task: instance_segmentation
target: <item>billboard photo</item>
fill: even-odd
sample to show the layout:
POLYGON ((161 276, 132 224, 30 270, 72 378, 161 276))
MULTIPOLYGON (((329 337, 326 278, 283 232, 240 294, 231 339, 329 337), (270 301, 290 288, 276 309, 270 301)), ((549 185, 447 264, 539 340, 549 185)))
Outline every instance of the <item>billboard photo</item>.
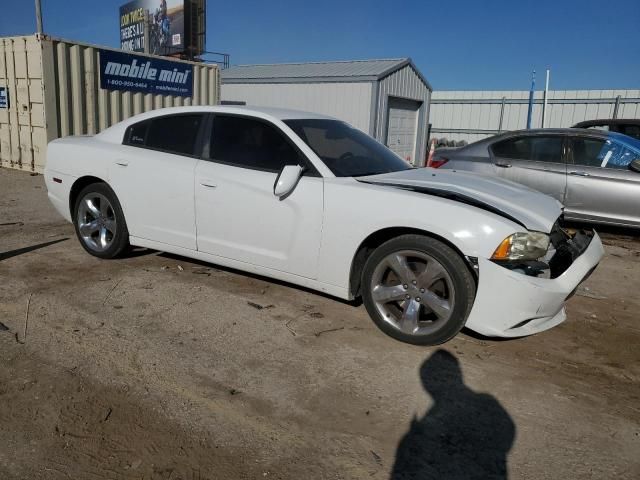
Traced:
POLYGON ((145 18, 149 18, 149 53, 159 55, 181 54, 186 48, 185 35, 185 9, 184 0, 134 0, 120 7, 120 33, 121 49, 129 51, 140 52, 145 52, 145 40, 144 36, 145 26, 145 18))

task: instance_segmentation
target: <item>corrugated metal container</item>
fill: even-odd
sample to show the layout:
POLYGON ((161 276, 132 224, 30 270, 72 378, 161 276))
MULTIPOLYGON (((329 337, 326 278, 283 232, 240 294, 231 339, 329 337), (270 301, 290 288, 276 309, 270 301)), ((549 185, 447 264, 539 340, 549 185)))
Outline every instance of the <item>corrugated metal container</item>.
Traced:
POLYGON ((47 143, 56 138, 71 135, 95 134, 111 125, 136 114, 162 107, 189 105, 214 105, 220 102, 220 75, 217 65, 188 62, 194 66, 193 97, 148 94, 136 92, 101 90, 99 78, 99 51, 112 49, 47 37, 22 36, 0 38, 0 87, 7 87, 9 94, 9 108, 0 110, 0 166, 37 172, 43 172, 47 143))

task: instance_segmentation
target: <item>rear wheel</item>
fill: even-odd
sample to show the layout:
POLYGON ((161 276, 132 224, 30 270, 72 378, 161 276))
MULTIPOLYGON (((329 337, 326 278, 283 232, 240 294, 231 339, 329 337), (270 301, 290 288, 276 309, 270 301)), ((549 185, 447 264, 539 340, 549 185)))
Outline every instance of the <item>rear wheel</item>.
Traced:
POLYGON ((363 301, 371 318, 385 333, 403 342, 421 345, 436 345, 447 341, 457 334, 464 325, 473 304, 476 289, 473 277, 461 256, 446 244, 432 238, 419 235, 404 235, 384 243, 372 253, 365 264, 362 276, 363 301))
POLYGON ((90 254, 100 258, 110 259, 121 255, 129 246, 128 240, 129 234, 121 207, 115 194, 108 185, 101 183, 94 183, 83 188, 76 199, 74 211, 74 223, 77 236, 84 249, 90 254))

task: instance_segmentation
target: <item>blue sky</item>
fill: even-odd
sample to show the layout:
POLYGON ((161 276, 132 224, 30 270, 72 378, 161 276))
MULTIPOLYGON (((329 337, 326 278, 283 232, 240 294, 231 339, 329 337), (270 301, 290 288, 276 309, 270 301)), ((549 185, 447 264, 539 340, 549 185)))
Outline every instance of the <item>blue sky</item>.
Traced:
MULTIPOLYGON (((538 88, 542 88, 545 67, 552 70, 551 87, 555 89, 640 89, 640 0, 488 0, 408 1, 398 0, 314 1, 294 0, 222 1, 210 0, 207 18, 207 49, 231 53, 231 64, 410 57, 437 90, 529 89, 531 69, 538 70, 538 88)), ((118 6, 125 1, 42 0, 45 31, 51 35, 103 45, 119 46, 118 6)), ((0 20, 0 36, 30 33, 35 30, 34 2, 30 0, 6 0, 0 20)))

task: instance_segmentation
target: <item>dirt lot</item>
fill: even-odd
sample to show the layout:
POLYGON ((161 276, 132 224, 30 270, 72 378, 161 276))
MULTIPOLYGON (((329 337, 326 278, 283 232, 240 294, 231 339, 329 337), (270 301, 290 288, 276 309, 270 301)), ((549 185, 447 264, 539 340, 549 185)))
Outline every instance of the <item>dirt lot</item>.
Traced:
POLYGON ((569 318, 563 325, 537 336, 507 341, 485 340, 464 332, 439 349, 408 346, 386 337, 373 326, 363 308, 284 284, 156 252, 141 251, 126 259, 103 262, 84 253, 71 229, 48 204, 43 178, 0 168, 0 479, 153 479, 328 478, 486 478, 482 470, 504 479, 504 464, 511 478, 549 479, 566 478, 640 478, 640 236, 606 233, 607 255, 597 271, 568 305, 569 318))

